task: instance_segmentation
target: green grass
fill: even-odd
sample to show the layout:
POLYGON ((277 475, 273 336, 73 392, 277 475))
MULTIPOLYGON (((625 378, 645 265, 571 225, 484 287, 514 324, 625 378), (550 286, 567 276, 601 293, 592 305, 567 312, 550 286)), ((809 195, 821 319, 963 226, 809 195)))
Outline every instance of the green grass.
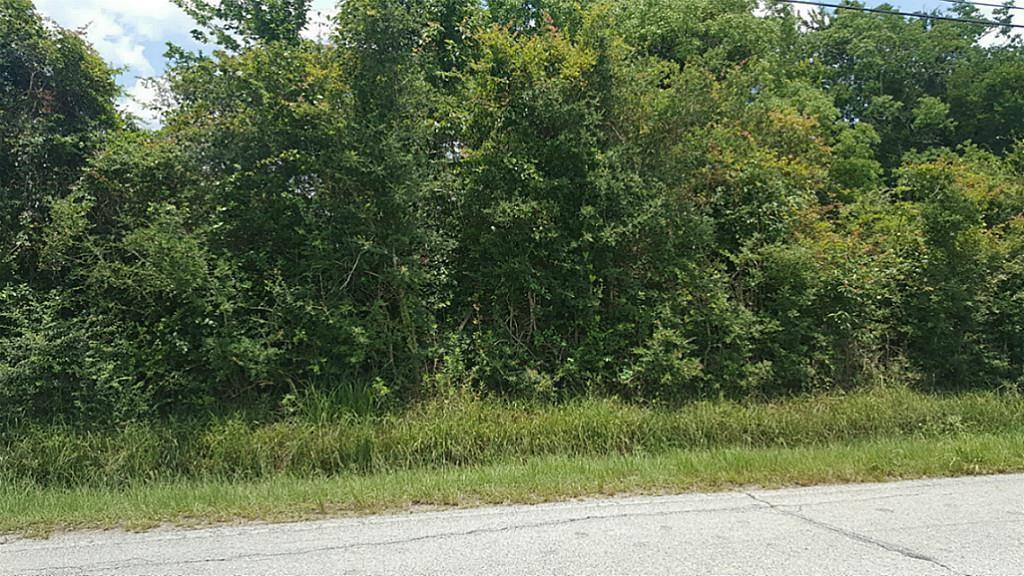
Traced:
POLYGON ((192 422, 155 422, 131 425, 118 430, 86 432, 60 427, 36 427, 0 438, 0 481, 27 481, 44 486, 122 486, 140 482, 192 479, 259 479, 278 475, 315 476, 501 463, 543 456, 600 456, 620 454, 658 454, 670 451, 732 447, 780 447, 838 443, 877 438, 938 437, 958 433, 995 433, 1024 430, 1024 396, 1017 394, 971 393, 956 395, 929 395, 898 388, 843 394, 815 395, 772 402, 698 402, 675 410, 647 408, 611 400, 589 399, 558 405, 518 405, 460 397, 426 403, 408 411, 377 418, 344 417, 312 421, 300 418, 259 422, 233 418, 192 422))
POLYGON ((507 503, 531 503, 593 495, 669 493, 756 485, 764 487, 992 473, 1024 470, 1024 433, 997 435, 959 435, 946 438, 879 440, 840 445, 787 448, 739 448, 671 452, 653 456, 541 457, 521 462, 442 469, 405 470, 386 473, 307 478, 280 476, 253 481, 201 480, 150 483, 122 489, 92 487, 62 488, 10 485, 0 486, 0 532, 40 535, 61 528, 110 527, 145 528, 164 523, 189 525, 240 520, 293 520, 334 515, 378 512, 425 505, 454 506, 507 503))
POLYGON ((439 505, 541 501, 576 496, 630 492, 669 492, 746 485, 782 485, 984 473, 1024 470, 1024 395, 981 393, 930 395, 899 388, 882 388, 854 393, 815 395, 772 402, 702 402, 671 410, 641 407, 611 400, 580 400, 561 405, 517 405, 462 396, 426 403, 405 412, 379 417, 290 418, 263 422, 235 418, 134 424, 118 430, 87 432, 63 427, 29 428, 0 438, 0 532, 43 532, 62 527, 145 526, 163 522, 213 522, 237 519, 290 519, 327 514, 370 512, 418 504, 439 505))

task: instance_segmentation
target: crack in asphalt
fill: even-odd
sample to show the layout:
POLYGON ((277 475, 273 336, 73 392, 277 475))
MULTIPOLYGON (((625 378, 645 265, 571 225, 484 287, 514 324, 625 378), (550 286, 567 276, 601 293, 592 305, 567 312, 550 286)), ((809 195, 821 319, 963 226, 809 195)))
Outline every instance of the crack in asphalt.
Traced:
MULTIPOLYGON (((499 516, 504 517, 509 514, 509 510, 497 508, 455 508, 434 512, 416 512, 390 515, 342 516, 332 519, 277 523, 253 523, 236 526, 229 525, 200 527, 196 529, 185 528, 176 532, 163 532, 159 529, 149 532, 122 532, 118 535, 142 538, 146 543, 161 542, 176 542, 184 540, 202 540, 211 537, 235 537, 283 531, 293 534, 333 528, 336 522, 352 522, 361 527, 378 527, 389 524, 406 522, 411 519, 422 520, 436 519, 439 514, 450 517, 478 519, 499 516)), ((611 510, 628 506, 647 506, 661 502, 657 500, 624 498, 620 500, 571 501, 518 506, 531 511, 546 510, 555 511, 571 507, 581 510, 611 510)), ((45 537, 40 540, 15 536, 6 541, 0 535, 0 551, 6 545, 19 547, 18 551, 35 550, 63 549, 68 547, 67 543, 45 537), (31 546, 23 546, 27 542, 32 542, 31 546)), ((98 546, 109 546, 113 543, 104 537, 105 533, 100 536, 74 543, 73 547, 98 546)), ((727 510, 733 506, 720 506, 710 510, 718 511, 727 510)), ((112 544, 128 543, 123 540, 112 544)), ((688 508, 679 512, 691 512, 688 508)), ((614 518, 614 513, 605 515, 614 518)), ((694 513, 702 509, 693 509, 694 513)))
MULTIPOLYGON (((132 536, 142 536, 146 542, 174 542, 184 540, 203 540, 211 534, 203 532, 216 532, 215 536, 228 537, 247 536, 285 529, 291 534, 323 530, 321 523, 332 523, 340 521, 358 522, 360 526, 379 526, 396 522, 404 522, 411 518, 432 519, 437 512, 414 512, 409 514, 400 514, 380 516, 342 516, 321 520, 263 524, 255 522, 238 526, 230 525, 200 526, 196 528, 186 528, 177 533, 164 533, 160 529, 126 534, 132 536), (303 524, 312 524, 308 528, 303 524)), ((46 537, 37 539, 0 534, 0 551, 9 546, 20 546, 20 551, 37 550, 64 549, 68 544, 46 537), (32 546, 22 546, 25 542, 32 542, 32 546)), ((926 495, 919 492, 846 499, 817 500, 805 503, 782 505, 800 510, 806 505, 849 504, 897 499, 926 495)), ((593 509, 607 509, 625 505, 651 505, 653 501, 646 499, 622 499, 619 503, 613 500, 608 503, 581 501, 582 507, 593 509)), ((466 517, 479 518, 494 515, 489 509, 456 509, 444 510, 439 513, 461 513, 466 517)), ((109 547, 111 542, 101 537, 76 543, 74 547, 93 546, 109 547)), ((542 504, 537 506, 555 506, 562 508, 577 502, 561 502, 553 504, 542 504)), ((1024 512, 1006 511, 1007 514, 1024 516, 1024 512)), ((506 511, 497 512, 505 516, 506 511)), ((722 511, 729 508, 715 508, 722 511)))
MULTIPOLYGON (((911 559, 926 562, 943 569, 952 574, 961 575, 949 566, 934 558, 904 547, 823 522, 787 508, 783 505, 778 505, 749 492, 743 493, 753 500, 760 503, 774 511, 800 520, 817 527, 856 541, 883 549, 911 559)), ((798 509, 802 509, 803 505, 799 505, 798 509)))
MULTIPOLYGON (((249 553, 230 556, 200 559, 165 561, 152 561, 141 558, 132 558, 122 561, 90 565, 86 570, 111 570, 163 565, 182 566, 266 558, 277 558, 323 552, 341 551, 364 547, 383 546, 393 546, 445 538, 473 536, 480 534, 496 534, 519 529, 530 529, 569 525, 588 521, 615 518, 665 517, 679 515, 748 511, 757 508, 764 508, 760 505, 751 505, 668 511, 662 512, 642 512, 619 514, 595 514, 570 518, 524 524, 511 524, 497 527, 481 528, 456 532, 449 532, 399 539, 326 546, 274 553, 249 553)), ((83 570, 82 565, 74 565, 32 570, 28 573, 47 573, 64 570, 83 570)))
MULTIPOLYGON (((397 516, 384 521, 380 518, 359 519, 357 527, 344 523, 341 533, 365 534, 360 527, 363 523, 377 527, 367 541, 340 540, 339 536, 307 536, 307 530, 321 530, 318 526, 271 536, 268 544, 258 547, 268 537, 264 534, 250 550, 230 550, 231 546, 249 535, 249 528, 227 534, 214 531, 198 535, 162 535, 158 538, 141 537, 141 542, 157 549, 160 540, 196 539, 192 542, 176 544, 174 548, 191 547, 195 555, 206 554, 213 557, 186 559, 148 557, 129 547, 141 543, 135 537, 114 542, 98 537, 81 547, 72 542, 25 546, 22 539, 0 536, 0 557, 6 552, 43 558, 55 563, 70 564, 75 556, 90 556, 88 548, 97 545, 119 548, 114 554, 124 554, 121 558, 96 559, 78 564, 21 570, 25 574, 111 572, 125 572, 167 569, 182 571, 197 570, 200 565, 227 566, 265 559, 283 558, 285 563, 302 556, 365 549, 394 547, 421 542, 436 542, 439 547, 447 540, 455 541, 481 534, 503 534, 533 530, 599 521, 613 522, 617 519, 687 517, 716 513, 739 514, 755 511, 791 517, 822 531, 838 535, 850 541, 888 552, 902 558, 930 564, 950 574, 960 574, 941 561, 909 548, 815 519, 812 509, 816 505, 876 501, 926 495, 914 490, 879 496, 852 490, 849 499, 840 500, 842 493, 809 493, 824 500, 806 500, 801 497, 791 504, 791 493, 776 494, 757 491, 734 493, 738 498, 717 506, 711 503, 664 509, 665 500, 602 504, 557 514, 562 518, 530 520, 532 515, 506 517, 489 513, 468 521, 477 526, 443 531, 445 523, 436 526, 434 514, 423 514, 419 523, 412 526, 421 534, 413 536, 392 535, 385 525, 398 520, 404 522, 416 516, 397 516), (61 548, 68 552, 78 549, 78 554, 62 558, 61 548), (290 550, 274 550, 279 546, 295 547, 290 550), (424 533, 436 527, 441 531, 424 533)), ((976 522, 931 523, 926 526, 959 526, 970 524, 1013 523, 1021 512, 1000 509, 989 511, 993 519, 976 522)), ((954 493, 940 488, 936 495, 941 497, 954 493)), ((265 532, 275 527, 262 526, 257 532, 265 532)), ((1014 476, 1016 482, 1024 476, 1014 476)))
MULTIPOLYGON (((910 492, 906 493, 901 493, 878 496, 874 496, 859 498, 841 498, 825 500, 813 500, 797 504, 786 504, 782 506, 801 508, 808 505, 815 506, 822 505, 841 504, 846 505, 850 504, 871 502, 927 496, 926 494, 919 492, 910 492)), ((748 496, 750 493, 743 493, 748 496)), ((948 494, 953 496, 953 493, 948 494)))

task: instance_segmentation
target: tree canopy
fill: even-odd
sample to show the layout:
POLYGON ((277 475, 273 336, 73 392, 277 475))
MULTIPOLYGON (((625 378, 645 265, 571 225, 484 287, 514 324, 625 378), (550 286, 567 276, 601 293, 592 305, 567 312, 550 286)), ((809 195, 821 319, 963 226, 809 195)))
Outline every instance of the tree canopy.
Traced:
MULTIPOLYGON (((547 402, 590 393, 659 404, 708 397, 764 396, 894 381, 929 387, 1020 387, 1024 380, 1024 72, 1021 41, 1011 36, 983 44, 984 25, 839 9, 803 22, 783 4, 761 9, 753 0, 490 0, 348 0, 340 5, 329 39, 305 39, 309 0, 178 0, 196 22, 196 36, 219 46, 208 54, 171 47, 165 94, 170 103, 159 130, 138 130, 117 111, 114 73, 79 35, 43 21, 28 0, 0 0, 0 419, 3 425, 61 420, 89 425, 230 406, 283 405, 298 392, 330 389, 384 410, 455 389, 547 402)), ((946 15, 974 19, 983 17, 965 4, 946 15)))

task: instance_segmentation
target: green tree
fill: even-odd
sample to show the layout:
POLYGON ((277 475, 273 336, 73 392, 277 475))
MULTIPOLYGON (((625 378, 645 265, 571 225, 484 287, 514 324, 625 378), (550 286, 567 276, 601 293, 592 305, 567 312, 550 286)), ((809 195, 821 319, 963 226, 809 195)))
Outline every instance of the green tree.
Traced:
MULTIPOLYGON (((817 80, 832 96, 847 121, 872 123, 881 138, 878 148, 879 160, 888 171, 898 167, 905 152, 930 146, 951 144, 955 122, 948 118, 947 94, 953 76, 976 54, 984 51, 976 43, 988 29, 984 25, 890 15, 840 9, 815 21, 815 30, 805 37, 806 55, 815 63, 817 80)), ((956 7, 950 15, 980 20, 981 14, 967 4, 956 7)), ((864 5, 857 2, 849 2, 853 9, 864 5)))
POLYGON ((45 221, 47 199, 66 195, 82 167, 106 134, 119 128, 121 121, 113 105, 119 90, 114 80, 114 73, 76 33, 45 24, 29 0, 3 0, 0 4, 0 282, 10 282, 16 277, 25 279, 35 276, 30 245, 34 227, 45 221))
POLYGON ((947 96, 952 119, 956 126, 956 139, 960 142, 970 141, 999 153, 1007 152, 1024 134, 1024 99, 1019 88, 1024 80, 1024 56, 1020 42, 973 51, 951 74, 947 96))
POLYGON ((307 24, 311 0, 222 0, 215 2, 204 0, 173 0, 201 26, 193 32, 193 37, 204 43, 214 41, 223 48, 236 51, 246 44, 257 42, 269 43, 282 42, 296 45, 300 40, 300 34, 307 24))

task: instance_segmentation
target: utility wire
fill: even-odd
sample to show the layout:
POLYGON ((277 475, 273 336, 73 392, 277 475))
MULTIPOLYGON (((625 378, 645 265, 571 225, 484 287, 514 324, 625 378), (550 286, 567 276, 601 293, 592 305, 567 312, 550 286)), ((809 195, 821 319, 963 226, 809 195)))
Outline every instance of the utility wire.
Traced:
POLYGON ((819 7, 879 14, 918 18, 929 20, 947 21, 980 25, 995 28, 1011 28, 1024 29, 1024 24, 1006 24, 985 20, 960 18, 922 13, 915 13, 892 10, 885 10, 881 9, 801 0, 776 0, 781 3, 807 5, 819 7))
MULTIPOLYGON (((1003 4, 999 4, 972 0, 939 0, 937 1, 955 5, 979 7, 1006 8, 1003 4)), ((1008 7, 1011 10, 1024 10, 1024 7, 1019 7, 1012 5, 1008 7)))

